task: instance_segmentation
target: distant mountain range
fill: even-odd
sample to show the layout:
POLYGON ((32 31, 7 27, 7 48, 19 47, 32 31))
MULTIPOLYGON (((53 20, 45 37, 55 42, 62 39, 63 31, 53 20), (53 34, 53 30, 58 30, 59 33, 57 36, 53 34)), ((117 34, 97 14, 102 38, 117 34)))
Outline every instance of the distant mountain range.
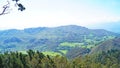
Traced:
POLYGON ((23 30, 19 30, 13 29, 0 31, 0 50, 1 52, 10 51, 25 51, 29 49, 38 50, 44 52, 51 52, 58 53, 62 55, 66 55, 69 56, 78 52, 76 55, 77 57, 80 54, 88 53, 90 50, 92 48, 102 42, 106 40, 115 38, 115 37, 119 36, 119 34, 104 30, 105 29, 89 29, 85 27, 73 25, 69 25, 67 26, 63 26, 51 28, 45 27, 32 28, 28 28, 23 30), (81 50, 81 48, 83 52, 79 53, 81 50), (77 50, 79 51, 76 51, 77 50))
POLYGON ((93 25, 88 28, 90 28, 103 29, 114 32, 119 33, 120 33, 120 21, 116 22, 110 22, 106 23, 94 24, 93 25))

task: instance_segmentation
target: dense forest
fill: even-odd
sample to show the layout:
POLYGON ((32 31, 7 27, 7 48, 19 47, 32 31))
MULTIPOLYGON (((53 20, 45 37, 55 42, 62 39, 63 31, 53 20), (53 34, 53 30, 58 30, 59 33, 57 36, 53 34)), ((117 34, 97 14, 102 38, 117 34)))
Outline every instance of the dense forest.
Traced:
POLYGON ((6 30, 0 31, 0 68, 120 68, 120 44, 120 35, 117 33, 112 32, 101 29, 90 29, 83 27, 74 25, 70 25, 68 26, 63 26, 52 28, 45 27, 31 28, 26 29, 22 30, 14 30, 16 29, 6 30))
POLYGON ((54 56, 45 55, 42 53, 38 51, 29 50, 28 49, 27 54, 25 54, 18 52, 5 52, 4 54, 0 54, 0 68, 119 68, 120 66, 120 50, 112 50, 105 52, 103 52, 95 54, 90 54, 83 56, 78 57, 73 59, 67 59, 67 58, 63 56, 59 56, 59 55, 52 57, 54 56))
POLYGON ((97 45, 102 42, 109 39, 112 39, 117 36, 117 37, 120 36, 119 34, 112 32, 101 29, 89 29, 85 27, 74 25, 66 25, 68 26, 51 27, 45 27, 31 28, 27 28, 23 30, 21 30, 13 29, 0 31, 0 52, 13 51, 25 51, 30 49, 35 50, 39 50, 41 52, 49 52, 51 51, 59 54, 66 55, 66 53, 69 53, 69 51, 74 50, 74 49, 79 47, 80 48, 86 48, 90 49, 90 48, 95 46, 96 45, 97 45))
POLYGON ((26 1, 28 0, 21 1, 23 0, 0 0, 0 16, 4 16, 0 18, 0 23, 1 21, 0 30, 0 68, 120 68, 120 16, 119 11, 120 4, 119 6, 120 1, 116 1, 108 0, 109 1, 99 0, 94 1, 92 0, 88 1, 88 0, 84 1, 80 0, 64 0, 36 0, 26 1), (15 12, 17 8, 18 11, 23 11, 25 10, 26 11, 19 14, 19 13, 15 12), (48 26, 46 27, 38 27, 40 26, 48 26), (6 14, 9 14, 10 12, 11 14, 7 16, 6 14), (83 26, 79 26, 79 25, 83 25, 83 26))

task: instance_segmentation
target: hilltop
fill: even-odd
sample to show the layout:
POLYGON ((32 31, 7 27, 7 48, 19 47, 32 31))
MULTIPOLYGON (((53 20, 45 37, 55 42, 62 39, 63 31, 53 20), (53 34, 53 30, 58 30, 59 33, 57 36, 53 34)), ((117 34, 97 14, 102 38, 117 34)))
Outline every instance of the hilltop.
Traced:
POLYGON ((38 50, 42 52, 48 53, 55 53, 63 55, 66 55, 66 53, 69 57, 69 51, 73 50, 78 47, 84 50, 84 48, 89 51, 88 49, 92 48, 93 47, 101 42, 106 40, 111 39, 119 35, 119 34, 104 30, 105 29, 89 29, 85 27, 74 25, 67 25, 69 26, 51 27, 53 28, 47 27, 30 28, 29 28, 22 30, 13 29, 0 31, 0 50, 1 52, 8 51, 25 51, 29 49, 36 50, 38 50))

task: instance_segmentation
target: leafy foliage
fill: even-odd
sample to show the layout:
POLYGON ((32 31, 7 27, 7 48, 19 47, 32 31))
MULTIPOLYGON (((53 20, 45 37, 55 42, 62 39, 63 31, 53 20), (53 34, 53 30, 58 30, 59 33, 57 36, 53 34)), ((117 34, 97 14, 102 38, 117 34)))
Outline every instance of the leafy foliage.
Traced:
POLYGON ((66 57, 60 56, 58 55, 53 57, 48 55, 45 56, 44 54, 39 52, 39 51, 28 50, 27 53, 29 54, 24 54, 17 52, 5 52, 4 54, 0 54, 0 67, 3 68, 17 68, 15 67, 20 68, 119 68, 120 66, 120 51, 118 50, 112 50, 107 52, 103 52, 98 54, 91 55, 87 55, 82 57, 83 56, 76 58, 75 58, 71 60, 72 59, 67 59, 66 57))
POLYGON ((0 50, 1 52, 10 51, 25 51, 30 49, 42 51, 41 52, 51 51, 56 53, 56 52, 62 54, 62 55, 66 55, 67 53, 68 52, 77 47, 88 49, 90 49, 100 43, 106 40, 111 39, 119 35, 120 34, 118 34, 104 30, 98 30, 100 29, 95 30, 86 28, 81 26, 71 25, 67 25, 69 26, 63 26, 51 28, 46 27, 30 28, 22 30, 10 29, 12 30, 6 30, 0 31, 0 47, 1 45, 0 50), (63 50, 67 51, 66 52, 66 53, 62 51, 63 50))
POLYGON ((111 39, 104 42, 98 45, 92 49, 90 53, 92 54, 97 53, 99 53, 103 51, 108 52, 106 51, 113 50, 120 50, 120 45, 119 41, 120 43, 120 38, 114 38, 116 39, 111 39))

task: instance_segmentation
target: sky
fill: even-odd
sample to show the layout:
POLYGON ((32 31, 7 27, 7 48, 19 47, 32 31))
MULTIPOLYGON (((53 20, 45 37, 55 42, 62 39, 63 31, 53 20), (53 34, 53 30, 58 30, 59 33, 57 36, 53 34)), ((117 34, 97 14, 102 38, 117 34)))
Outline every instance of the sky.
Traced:
MULTIPOLYGON (((120 0, 20 0, 20 1, 26 8, 26 10, 22 12, 17 10, 17 9, 14 4, 14 2, 10 2, 11 7, 10 8, 11 12, 8 14, 7 14, 0 16, 0 29, 21 29, 35 27, 53 27, 67 25, 78 25, 88 27, 94 26, 92 25, 96 24, 113 22, 117 22, 120 21, 120 0)), ((6 0, 0 0, 0 12, 2 12, 2 6, 7 3, 6 0)))

